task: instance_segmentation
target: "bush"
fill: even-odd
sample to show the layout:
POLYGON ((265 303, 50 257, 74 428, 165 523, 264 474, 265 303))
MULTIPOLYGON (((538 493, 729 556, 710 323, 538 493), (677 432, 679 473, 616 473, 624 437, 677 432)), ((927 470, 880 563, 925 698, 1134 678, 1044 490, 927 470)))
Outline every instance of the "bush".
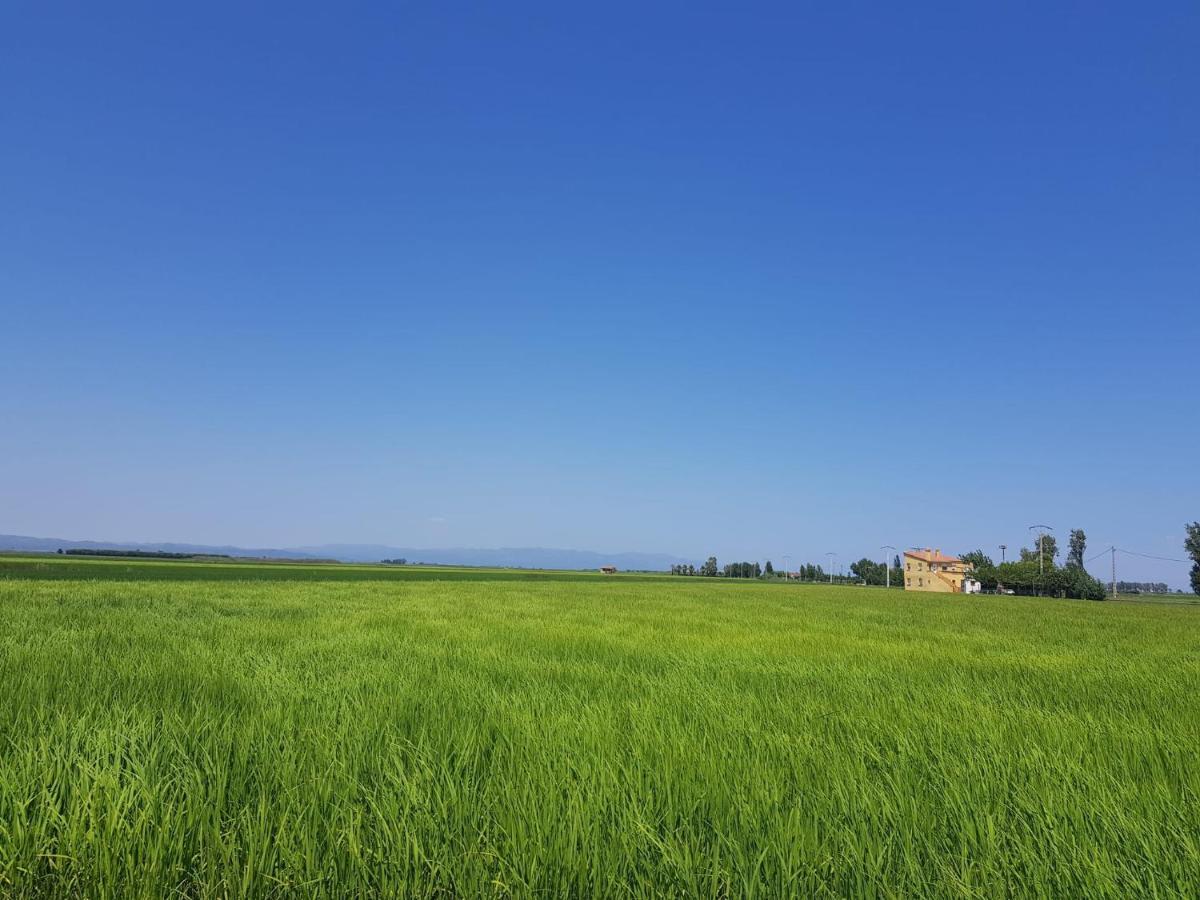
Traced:
POLYGON ((1060 570, 1063 576, 1063 585, 1067 596, 1094 601, 1104 601, 1108 596, 1106 586, 1088 573, 1082 567, 1071 566, 1060 570))

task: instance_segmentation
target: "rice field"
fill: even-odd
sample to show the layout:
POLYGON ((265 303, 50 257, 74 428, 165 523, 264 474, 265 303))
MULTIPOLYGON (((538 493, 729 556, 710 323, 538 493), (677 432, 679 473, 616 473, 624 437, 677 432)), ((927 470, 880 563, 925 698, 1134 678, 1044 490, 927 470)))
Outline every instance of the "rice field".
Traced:
POLYGON ((1195 897, 1200 895, 1200 607, 908 594, 880 589, 740 583, 699 579, 436 570, 0 558, 0 896, 89 898, 438 896, 757 897, 1195 897))

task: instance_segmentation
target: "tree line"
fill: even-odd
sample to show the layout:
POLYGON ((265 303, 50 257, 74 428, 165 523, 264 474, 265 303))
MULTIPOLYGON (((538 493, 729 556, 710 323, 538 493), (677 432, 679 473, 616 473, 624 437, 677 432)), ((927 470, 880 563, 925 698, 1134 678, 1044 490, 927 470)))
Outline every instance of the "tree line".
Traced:
MULTIPOLYGON (((776 579, 791 578, 802 581, 818 581, 845 584, 852 583, 885 584, 887 565, 864 559, 850 565, 852 575, 828 574, 820 564, 801 564, 794 572, 788 573, 782 570, 776 570, 770 560, 761 565, 756 561, 745 561, 726 564, 722 567, 715 556, 711 556, 701 565, 683 564, 671 565, 670 570, 671 575, 689 577, 720 577, 740 579, 776 579)), ((898 555, 891 576, 891 585, 903 587, 903 578, 898 555)))
POLYGON ((176 552, 153 550, 77 548, 70 548, 66 549, 58 548, 57 555, 71 555, 105 557, 135 558, 183 560, 200 559, 233 559, 229 554, 176 552))
POLYGON ((672 575, 683 576, 744 578, 773 578, 777 576, 772 563, 768 560, 763 567, 758 561, 729 563, 719 568, 716 556, 711 556, 698 568, 690 564, 673 565, 670 570, 672 575))
POLYGON ((743 562, 726 564, 723 568, 723 576, 729 578, 759 578, 763 576, 763 569, 757 561, 752 563, 743 561, 743 562))
POLYGON ((1138 594, 1142 593, 1155 594, 1165 594, 1171 592, 1169 587, 1166 583, 1156 582, 1135 582, 1118 580, 1116 584, 1116 589, 1117 593, 1126 594, 1138 594))
POLYGON ((765 567, 758 562, 746 562, 728 563, 719 569, 716 556, 711 556, 698 568, 690 564, 671 565, 671 575, 684 576, 746 578, 775 577, 776 573, 771 562, 767 561, 765 567))
MULTIPOLYGON (((1103 600, 1114 587, 1113 582, 1102 582, 1089 574, 1084 568, 1087 540, 1084 529, 1073 529, 1069 535, 1066 559, 1061 567, 1057 564, 1058 548, 1054 535, 1045 534, 1034 548, 1021 548, 1018 560, 997 565, 980 550, 965 554, 960 558, 973 565, 975 577, 985 590, 1010 590, 1019 594, 1033 594, 1097 600, 1103 600)), ((1191 559, 1190 581, 1193 592, 1200 595, 1200 521, 1185 525, 1184 549, 1191 559)), ((1117 592, 1169 593, 1168 585, 1160 582, 1143 583, 1118 581, 1115 586, 1117 592)))
POLYGON ((1018 560, 996 564, 982 549, 963 554, 961 558, 972 566, 973 577, 988 591, 1011 591, 1017 594, 1044 595, 1078 599, 1105 600, 1108 594, 1106 585, 1089 574, 1084 567, 1087 537, 1081 528, 1070 531, 1068 552, 1064 566, 1057 565, 1058 547, 1056 538, 1050 534, 1043 534, 1034 548, 1021 548, 1018 560))
MULTIPOLYGON (((1090 575, 1085 568, 1087 538, 1083 529, 1073 529, 1069 534, 1067 554, 1063 565, 1058 565, 1059 548, 1054 534, 1043 534, 1033 548, 1020 548, 1018 560, 997 563, 981 549, 962 554, 960 558, 972 567, 972 575, 986 591, 1012 591, 1018 594, 1033 594, 1096 600, 1104 600, 1113 585, 1104 583, 1090 575)), ((885 563, 863 558, 850 565, 851 576, 829 576, 819 564, 801 564, 795 576, 804 581, 860 582, 870 585, 883 585, 889 582, 896 587, 904 587, 902 559, 896 554, 890 570, 885 563)), ((746 578, 781 578, 769 560, 761 568, 758 562, 738 562, 719 567, 716 556, 710 556, 699 568, 691 564, 672 565, 670 574, 680 576, 746 578)), ((1191 560, 1190 581, 1193 592, 1200 595, 1200 521, 1185 525, 1184 548, 1191 560)), ((1122 582, 1115 584, 1119 592, 1168 593, 1169 589, 1165 583, 1122 582)))
POLYGON ((865 557, 851 564, 850 570, 859 580, 868 585, 877 585, 881 586, 889 584, 896 587, 904 587, 903 569, 898 553, 894 558, 890 571, 888 565, 884 562, 878 562, 865 557))

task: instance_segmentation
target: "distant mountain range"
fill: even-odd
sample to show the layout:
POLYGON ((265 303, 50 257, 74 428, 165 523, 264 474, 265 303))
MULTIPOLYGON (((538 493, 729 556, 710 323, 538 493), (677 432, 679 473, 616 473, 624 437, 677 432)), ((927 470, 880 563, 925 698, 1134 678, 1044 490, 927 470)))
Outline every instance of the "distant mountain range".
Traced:
POLYGON ((58 549, 102 549, 147 551, 293 559, 334 559, 347 562, 377 562, 384 559, 406 559, 411 563, 549 569, 593 569, 605 564, 626 570, 666 571, 674 564, 694 563, 698 561, 664 554, 627 552, 605 554, 593 551, 545 548, 408 548, 368 544, 334 544, 288 548, 254 548, 172 543, 143 543, 87 541, 0 534, 0 550, 54 553, 58 549))

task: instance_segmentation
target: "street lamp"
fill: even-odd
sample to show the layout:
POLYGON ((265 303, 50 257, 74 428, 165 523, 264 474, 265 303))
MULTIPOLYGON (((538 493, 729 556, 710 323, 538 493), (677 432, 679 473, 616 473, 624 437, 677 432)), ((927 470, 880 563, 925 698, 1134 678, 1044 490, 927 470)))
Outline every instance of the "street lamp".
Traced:
POLYGON ((789 568, 789 564, 788 562, 790 558, 786 553, 782 558, 783 558, 785 573, 785 583, 790 579, 789 568))
MULTIPOLYGON (((890 589, 890 562, 885 554, 884 564, 885 568, 885 586, 890 589)), ((885 550, 891 550, 894 554, 896 548, 890 545, 884 545, 879 548, 885 550)))
POLYGON ((1006 555, 1007 545, 1002 543, 999 547, 1002 554, 1002 563, 1006 563, 1006 555))
POLYGON ((830 560, 830 565, 829 582, 832 586, 833 582, 833 571, 834 559, 836 559, 837 554, 834 552, 827 552, 825 556, 835 558, 830 560))

